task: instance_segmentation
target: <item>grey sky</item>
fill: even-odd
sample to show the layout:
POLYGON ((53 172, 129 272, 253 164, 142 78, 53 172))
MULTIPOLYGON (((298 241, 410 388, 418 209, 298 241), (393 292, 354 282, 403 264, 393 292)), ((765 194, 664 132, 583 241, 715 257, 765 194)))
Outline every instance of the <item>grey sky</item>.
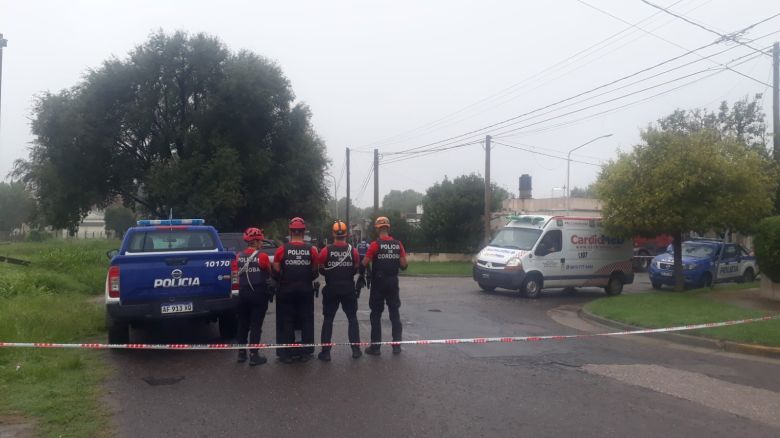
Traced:
MULTIPOLYGON (((10 42, 4 52, 0 161, 0 175, 5 176, 31 139, 28 122, 33 95, 45 90, 55 91, 75 84, 86 69, 113 55, 121 57, 156 29, 206 32, 220 37, 232 50, 249 49, 277 61, 290 79, 297 97, 312 107, 314 127, 327 144, 334 176, 340 177, 345 146, 359 149, 353 154, 352 185, 355 198, 369 170, 372 146, 378 145, 385 162, 405 156, 390 154, 459 135, 524 113, 681 54, 714 41, 716 36, 658 11, 637 0, 585 0, 590 4, 629 22, 638 24, 658 37, 633 29, 625 32, 588 57, 578 58, 538 77, 534 75, 629 26, 575 0, 538 2, 522 1, 172 1, 38 1, 0 0, 0 30, 10 42), (491 96, 496 96, 475 106, 468 106, 491 96)), ((614 157, 618 148, 626 149, 638 141, 639 129, 676 108, 716 107, 718 102, 764 92, 765 112, 771 115, 771 98, 765 86, 727 70, 663 95, 575 123, 570 122, 624 105, 713 74, 713 70, 583 111, 564 116, 496 137, 499 142, 560 156, 572 148, 605 133, 615 136, 594 142, 573 155, 576 160, 599 163, 614 157)), ((392 189, 412 188, 421 191, 444 177, 484 171, 484 152, 479 143, 380 167, 380 196, 392 189)), ((520 173, 532 174, 535 197, 549 197, 553 188, 565 184, 566 161, 497 145, 493 150, 492 179, 515 194, 520 173)), ((733 48, 713 58, 717 63, 706 60, 568 108, 533 114, 540 116, 507 128, 494 128, 479 135, 500 133, 677 78, 744 56, 750 61, 733 68, 769 84, 771 59, 763 55, 751 60, 749 48, 720 44, 701 51, 702 56, 733 48)), ((661 4, 720 31, 731 32, 780 12, 778 1, 688 0, 657 0, 661 4)), ((762 49, 780 38, 780 17, 753 29, 747 39, 778 32, 752 43, 762 49)), ((583 186, 595 180, 599 167, 575 162, 572 166, 572 186, 583 186)), ((372 204, 371 182, 356 202, 360 207, 372 204)), ((700 58, 691 55, 636 79, 700 58)), ((472 140, 440 143, 444 148, 472 140)), ((339 197, 345 194, 345 182, 341 179, 339 197)))

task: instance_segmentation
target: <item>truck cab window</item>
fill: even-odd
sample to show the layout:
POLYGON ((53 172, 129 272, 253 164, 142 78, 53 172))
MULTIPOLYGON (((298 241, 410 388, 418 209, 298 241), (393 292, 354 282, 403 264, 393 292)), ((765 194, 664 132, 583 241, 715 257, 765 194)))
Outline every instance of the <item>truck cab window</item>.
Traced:
POLYGON ((544 256, 552 253, 561 251, 562 247, 562 230, 550 230, 542 237, 535 251, 535 255, 540 256, 544 256))

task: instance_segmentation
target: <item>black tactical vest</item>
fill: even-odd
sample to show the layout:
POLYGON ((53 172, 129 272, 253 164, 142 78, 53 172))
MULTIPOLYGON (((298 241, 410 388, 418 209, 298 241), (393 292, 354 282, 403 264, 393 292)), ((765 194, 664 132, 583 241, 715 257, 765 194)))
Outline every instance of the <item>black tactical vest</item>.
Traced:
POLYGON ((372 261, 372 274, 374 278, 392 277, 398 275, 400 264, 400 254, 401 242, 395 239, 387 240, 378 239, 376 242, 379 247, 372 261))
POLYGON ((259 251, 252 259, 247 267, 245 268, 247 261, 252 253, 247 254, 243 251, 238 253, 238 267, 240 271, 239 278, 240 287, 243 288, 251 286, 254 291, 265 291, 267 276, 265 272, 261 270, 259 263, 259 257, 261 253, 259 251))
POLYGON ((352 255, 353 249, 348 246, 341 246, 331 245, 327 248, 328 254, 327 264, 323 268, 328 286, 339 288, 343 288, 351 292, 354 288, 354 276, 357 268, 354 264, 352 255))
POLYGON ((299 245, 288 243, 284 245, 284 258, 281 263, 281 274, 280 291, 305 290, 312 290, 312 266, 311 247, 306 245, 299 245))

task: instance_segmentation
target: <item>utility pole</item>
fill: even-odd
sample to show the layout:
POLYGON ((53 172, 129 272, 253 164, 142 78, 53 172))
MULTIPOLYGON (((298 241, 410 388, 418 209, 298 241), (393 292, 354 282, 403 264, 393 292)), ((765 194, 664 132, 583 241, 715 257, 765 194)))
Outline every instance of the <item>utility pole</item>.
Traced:
POLYGON ((375 218, 378 214, 379 206, 379 175, 378 177, 379 169, 379 154, 378 149, 374 149, 374 173, 373 177, 374 181, 374 214, 375 218))
POLYGON ((491 222, 490 215, 491 197, 490 174, 490 160, 491 136, 487 134, 485 142, 485 182, 484 205, 484 211, 485 225, 484 232, 485 246, 490 242, 491 234, 491 222))
MULTIPOLYGON (((3 57, 3 48, 7 46, 7 40, 3 38, 3 34, 1 32, 0 34, 0 107, 1 109, 2 98, 1 100, 2 86, 2 71, 3 61, 2 63, 3 57)), ((0 124, 1 122, 1 117, 0 119, 0 124)))
POLYGON ((773 59, 773 153, 775 161, 780 161, 780 42, 774 42, 772 53, 773 59))
POLYGON ((350 176, 350 150, 347 146, 346 151, 346 205, 345 224, 346 222, 348 233, 350 229, 350 176))

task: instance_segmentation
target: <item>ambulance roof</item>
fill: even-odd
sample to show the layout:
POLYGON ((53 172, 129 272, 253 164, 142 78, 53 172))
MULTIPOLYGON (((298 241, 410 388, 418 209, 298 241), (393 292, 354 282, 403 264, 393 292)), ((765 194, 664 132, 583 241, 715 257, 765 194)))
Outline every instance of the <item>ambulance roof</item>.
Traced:
POLYGON ((560 215, 553 216, 545 215, 511 215, 506 217, 509 221, 506 226, 509 227, 516 227, 537 228, 542 229, 552 220, 567 220, 579 222, 580 221, 601 221, 601 218, 595 217, 579 217, 560 215))

